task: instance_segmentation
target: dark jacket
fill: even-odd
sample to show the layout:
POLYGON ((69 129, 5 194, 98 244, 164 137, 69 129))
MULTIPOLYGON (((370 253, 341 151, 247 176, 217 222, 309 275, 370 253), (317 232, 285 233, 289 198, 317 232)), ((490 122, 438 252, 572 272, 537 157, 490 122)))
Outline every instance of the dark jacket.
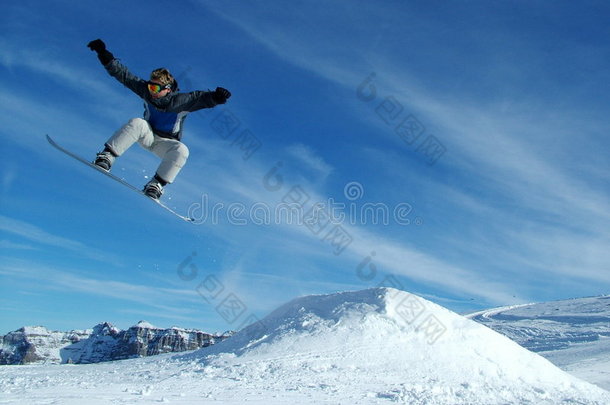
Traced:
POLYGON ((152 129, 155 134, 162 137, 180 140, 182 136, 182 124, 188 113, 206 108, 211 108, 217 105, 212 96, 213 92, 209 91, 196 91, 185 93, 171 93, 164 97, 156 99, 150 96, 147 86, 147 81, 140 78, 134 75, 123 65, 116 59, 112 59, 105 67, 108 73, 145 101, 145 112, 144 117, 149 123, 152 129))

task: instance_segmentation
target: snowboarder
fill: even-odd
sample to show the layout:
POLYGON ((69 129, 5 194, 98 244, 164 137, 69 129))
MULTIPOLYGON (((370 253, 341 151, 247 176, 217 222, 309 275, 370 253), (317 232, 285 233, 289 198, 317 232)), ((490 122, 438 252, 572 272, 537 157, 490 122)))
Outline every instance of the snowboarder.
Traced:
POLYGON ((183 122, 189 112, 226 103, 231 94, 227 89, 218 86, 215 91, 195 91, 187 93, 178 93, 178 83, 167 69, 161 68, 153 70, 148 81, 135 76, 108 51, 104 42, 99 38, 88 43, 88 47, 97 53, 98 58, 109 74, 144 100, 144 117, 131 119, 106 142, 102 151, 97 154, 93 164, 109 172, 114 161, 136 142, 162 159, 154 176, 144 187, 143 191, 147 196, 158 200, 163 193, 165 186, 173 182, 188 158, 189 152, 185 144, 181 142, 183 122))

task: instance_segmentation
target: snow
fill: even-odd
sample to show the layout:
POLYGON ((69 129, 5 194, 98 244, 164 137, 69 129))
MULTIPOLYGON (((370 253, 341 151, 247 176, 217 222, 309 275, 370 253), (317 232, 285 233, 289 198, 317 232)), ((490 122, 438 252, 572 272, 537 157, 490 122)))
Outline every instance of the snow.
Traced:
POLYGON ((576 345, 565 350, 561 350, 540 352, 540 354, 562 369, 584 380, 595 384, 607 390, 610 390, 610 338, 606 337, 602 337, 598 342, 589 342, 576 345))
POLYGON ((40 326, 27 326, 22 328, 22 333, 29 335, 35 335, 46 336, 51 334, 51 333, 46 327, 40 326))
POLYGON ((144 320, 140 321, 135 325, 132 327, 137 328, 156 329, 162 329, 153 325, 146 321, 142 321, 144 320))
POLYGON ((25 327, 0 337, 0 364, 72 363, 76 364, 93 363, 153 355, 170 352, 178 352, 208 346, 222 340, 230 336, 211 335, 201 331, 175 328, 167 329, 156 328, 147 322, 142 321, 127 330, 123 331, 106 322, 100 323, 90 330, 63 332, 49 332, 45 327, 25 327))
POLYGON ((36 350, 29 354, 29 361, 37 361, 47 363, 57 363, 61 362, 61 351, 66 346, 87 337, 91 334, 92 330, 73 330, 68 332, 50 331, 46 328, 42 326, 27 326, 10 333, 0 338, 0 353, 6 358, 10 358, 14 356, 19 357, 25 353, 20 354, 16 352, 20 349, 27 349, 27 345, 31 344, 36 346, 36 350))
POLYGON ((367 290, 298 298, 280 307, 258 323, 250 326, 217 345, 180 355, 166 355, 90 365, 73 365, 0 367, 0 404, 7 404, 97 404, 120 403, 138 404, 167 403, 184 404, 207 403, 240 404, 246 402, 258 404, 317 404, 325 402, 347 404, 382 404, 395 402, 414 404, 605 404, 610 403, 610 393, 570 375, 543 358, 486 327, 414 295, 392 289, 377 288, 367 290))
POLYGON ((562 369, 610 391, 610 296, 599 296, 541 303, 537 303, 492 309, 471 314, 466 316, 503 334, 528 349, 538 353, 562 369))

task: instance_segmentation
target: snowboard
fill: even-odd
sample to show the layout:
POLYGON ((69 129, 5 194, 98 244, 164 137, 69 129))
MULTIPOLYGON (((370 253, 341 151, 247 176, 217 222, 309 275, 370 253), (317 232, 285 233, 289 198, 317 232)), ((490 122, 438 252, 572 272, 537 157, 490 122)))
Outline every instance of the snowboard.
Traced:
POLYGON ((149 197, 141 190, 122 179, 102 169, 76 154, 64 148, 58 144, 47 134, 46 136, 47 140, 53 147, 69 156, 86 165, 105 175, 135 192, 143 196, 177 217, 187 222, 194 223, 192 218, 181 215, 160 201, 149 197))

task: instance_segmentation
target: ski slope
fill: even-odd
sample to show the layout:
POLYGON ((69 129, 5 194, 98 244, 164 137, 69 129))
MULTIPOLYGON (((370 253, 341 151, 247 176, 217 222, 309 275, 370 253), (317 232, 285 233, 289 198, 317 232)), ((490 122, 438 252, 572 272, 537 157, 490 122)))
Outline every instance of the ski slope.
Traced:
POLYGON ((541 355, 568 372, 610 391, 610 296, 599 296, 541 303, 537 303, 491 309, 467 315, 467 317, 485 325, 517 342, 524 347, 541 355))
POLYGON ((330 403, 353 404, 382 404, 395 402, 413 404, 610 404, 610 393, 566 373, 542 357, 523 348, 499 333, 412 294, 392 289, 377 288, 367 290, 298 298, 280 307, 262 320, 219 344, 187 354, 162 356, 89 365, 20 366, 0 368, 0 404, 155 404, 159 403, 192 404, 218 403, 229 404, 311 404, 330 403))

